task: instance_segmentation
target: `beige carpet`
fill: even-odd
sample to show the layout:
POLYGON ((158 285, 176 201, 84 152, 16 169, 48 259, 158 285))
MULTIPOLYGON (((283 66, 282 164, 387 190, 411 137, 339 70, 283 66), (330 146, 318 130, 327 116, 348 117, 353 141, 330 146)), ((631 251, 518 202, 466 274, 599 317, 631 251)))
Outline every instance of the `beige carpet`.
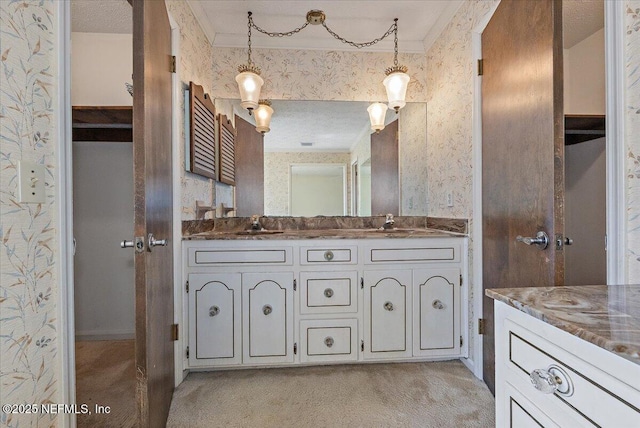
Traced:
POLYGON ((136 418, 135 393, 135 340, 120 340, 118 341, 82 341, 76 342, 76 399, 78 404, 87 403, 92 412, 95 404, 110 406, 111 414, 78 415, 77 419, 78 427, 118 427, 127 428, 135 426, 136 418))
POLYGON ((447 427, 494 427, 494 398, 482 382, 474 377, 459 361, 430 363, 382 364, 352 365, 197 373, 193 373, 175 390, 167 427, 447 427))

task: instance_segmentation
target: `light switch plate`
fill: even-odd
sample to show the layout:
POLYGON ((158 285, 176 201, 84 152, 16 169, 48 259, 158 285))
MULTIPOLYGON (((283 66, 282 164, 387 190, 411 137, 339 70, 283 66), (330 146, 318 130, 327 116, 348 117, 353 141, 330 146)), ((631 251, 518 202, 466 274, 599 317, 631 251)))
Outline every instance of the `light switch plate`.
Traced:
POLYGON ((34 163, 25 161, 20 161, 18 165, 19 183, 19 202, 24 203, 42 203, 46 202, 45 187, 45 169, 44 165, 34 163))

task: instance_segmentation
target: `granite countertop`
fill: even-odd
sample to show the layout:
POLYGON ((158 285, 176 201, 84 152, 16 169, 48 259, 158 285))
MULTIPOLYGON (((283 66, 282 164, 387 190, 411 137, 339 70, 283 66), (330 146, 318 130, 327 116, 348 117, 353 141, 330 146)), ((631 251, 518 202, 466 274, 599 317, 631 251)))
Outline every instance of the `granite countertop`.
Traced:
POLYGON ((459 233, 449 232, 433 229, 409 229, 400 228, 391 230, 369 229, 320 229, 298 230, 286 230, 280 231, 276 230, 254 231, 243 230, 237 231, 209 231, 192 234, 184 237, 187 240, 289 240, 312 239, 353 239, 406 238, 444 237, 461 236, 459 233))
POLYGON ((592 285, 584 286, 534 287, 523 288, 486 289, 487 296, 512 306, 523 312, 636 363, 640 365, 640 285, 592 285))

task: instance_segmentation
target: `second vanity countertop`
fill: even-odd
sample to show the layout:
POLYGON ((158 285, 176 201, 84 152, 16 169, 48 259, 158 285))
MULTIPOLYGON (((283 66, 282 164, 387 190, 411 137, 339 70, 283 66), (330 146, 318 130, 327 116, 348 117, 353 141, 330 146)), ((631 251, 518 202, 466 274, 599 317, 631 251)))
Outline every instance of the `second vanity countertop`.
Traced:
POLYGON ((640 365, 640 285, 595 285, 591 286, 568 286, 492 289, 486 290, 487 296, 507 304, 538 319, 636 363, 640 365))
POLYGON ((273 231, 275 230, 259 231, 255 232, 243 230, 239 231, 209 231, 192 234, 184 237, 184 239, 191 240, 268 240, 272 239, 283 240, 318 239, 365 239, 388 238, 414 238, 437 237, 446 237, 459 236, 462 234, 433 229, 408 229, 400 228, 393 230, 363 229, 327 229, 295 230, 273 231))

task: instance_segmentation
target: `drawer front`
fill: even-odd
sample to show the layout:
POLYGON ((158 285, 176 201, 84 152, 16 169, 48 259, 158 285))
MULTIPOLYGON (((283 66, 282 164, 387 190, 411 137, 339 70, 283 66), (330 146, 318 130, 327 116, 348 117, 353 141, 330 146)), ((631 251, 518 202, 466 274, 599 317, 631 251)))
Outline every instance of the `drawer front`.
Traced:
POLYGON ((322 263, 327 264, 357 264, 357 246, 350 246, 348 247, 330 248, 308 247, 301 247, 301 264, 318 264, 322 263))
POLYGON ((404 243, 396 248, 385 246, 369 246, 365 247, 365 264, 390 263, 404 263, 427 262, 460 262, 460 249, 459 245, 410 246, 410 243, 404 243))
POLYGON ((304 320, 300 322, 302 351, 301 354, 301 362, 328 361, 353 361, 357 360, 357 320, 353 319, 346 319, 344 320, 304 320))
POLYGON ((558 424, 554 423, 551 417, 543 412, 523 396, 512 386, 508 383, 506 383, 504 399, 505 403, 499 403, 499 405, 503 405, 505 409, 506 421, 496 426, 507 426, 511 428, 557 428, 558 424))
POLYGON ((623 424, 617 426, 640 426, 640 413, 638 397, 640 397, 639 391, 631 392, 628 386, 606 374, 578 360, 573 356, 508 320, 505 322, 508 344, 508 355, 506 363, 512 376, 520 379, 531 390, 530 395, 541 395, 572 413, 586 426, 610 426, 616 421, 623 424), (529 377, 533 370, 538 369, 546 370, 551 366, 557 367, 564 372, 565 379, 563 385, 571 384, 573 388, 567 393, 543 394, 530 384, 529 377), (616 387, 609 389, 600 384, 604 383, 616 387))
POLYGON ((283 247, 281 248, 247 249, 224 249, 202 248, 188 248, 188 262, 190 267, 207 266, 235 266, 258 265, 292 265, 292 247, 283 247))
POLYGON ((300 310, 301 314, 329 313, 357 312, 357 271, 337 271, 335 272, 301 272, 300 276, 301 282, 301 300, 300 310))

